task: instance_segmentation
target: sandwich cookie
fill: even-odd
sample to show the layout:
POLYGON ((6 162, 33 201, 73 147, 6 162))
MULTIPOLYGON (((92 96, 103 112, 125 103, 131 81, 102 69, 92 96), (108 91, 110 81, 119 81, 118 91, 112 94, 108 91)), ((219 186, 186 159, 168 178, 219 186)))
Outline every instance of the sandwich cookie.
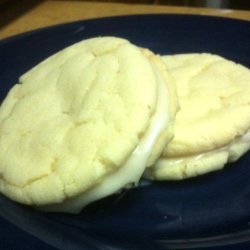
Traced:
POLYGON ((177 89, 180 105, 180 110, 177 114, 175 124, 175 135, 173 140, 171 140, 164 150, 162 155, 153 168, 148 169, 145 174, 146 177, 158 180, 178 180, 196 176, 217 170, 222 169, 226 163, 235 161, 250 149, 250 69, 216 55, 203 53, 201 54, 187 54, 162 57, 176 82, 177 89))
POLYGON ((166 81, 168 72, 159 66, 160 58, 145 50, 140 49, 123 39, 112 37, 101 37, 86 40, 75 44, 59 52, 42 62, 20 77, 19 82, 10 91, 0 107, 0 191, 12 200, 28 205, 51 211, 59 211, 76 213, 89 203, 115 193, 125 187, 137 184, 146 167, 153 164, 169 139, 172 132, 168 129, 176 108, 170 108, 174 88, 166 81))

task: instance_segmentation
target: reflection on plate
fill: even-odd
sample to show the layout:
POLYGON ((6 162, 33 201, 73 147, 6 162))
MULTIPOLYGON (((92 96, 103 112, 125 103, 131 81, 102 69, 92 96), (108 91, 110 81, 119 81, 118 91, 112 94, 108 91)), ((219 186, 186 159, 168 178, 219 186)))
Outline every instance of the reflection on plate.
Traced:
MULTIPOLYGON (((246 241, 250 236, 250 153, 248 153, 237 162, 228 166, 223 170, 200 177, 179 182, 157 182, 141 181, 140 186, 132 190, 107 198, 89 206, 84 212, 78 215, 50 214, 42 213, 10 201, 4 197, 0 195, 0 215, 27 231, 50 244, 61 249, 157 249, 223 245, 246 241)), ((0 98, 3 99, 9 89, 17 80, 20 75, 43 59, 66 46, 83 39, 95 36, 109 35, 123 37, 140 46, 145 46, 160 54, 170 54, 194 52, 208 52, 217 54, 246 66, 250 66, 249 51, 249 34, 250 26, 249 22, 230 19, 190 15, 139 15, 107 18, 76 22, 35 31, 4 40, 0 44, 0 85, 0 98)))

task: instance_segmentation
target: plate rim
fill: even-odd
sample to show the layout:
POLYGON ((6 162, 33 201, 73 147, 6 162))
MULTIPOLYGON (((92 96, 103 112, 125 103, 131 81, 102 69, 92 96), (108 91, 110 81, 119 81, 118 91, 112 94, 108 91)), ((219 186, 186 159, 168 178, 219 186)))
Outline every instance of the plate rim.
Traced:
POLYGON ((249 24, 250 26, 250 20, 238 19, 239 18, 220 16, 205 14, 194 14, 172 13, 167 13, 161 12, 163 13, 152 13, 140 14, 119 15, 100 17, 96 17, 65 22, 37 28, 9 36, 2 39, 0 39, 0 46, 4 45, 6 43, 12 42, 16 40, 20 39, 26 36, 33 35, 40 32, 47 31, 51 29, 60 28, 67 26, 76 25, 78 25, 85 22, 89 22, 110 19, 130 18, 137 17, 165 17, 163 16, 170 17, 189 17, 209 19, 216 19, 222 21, 228 21, 242 23, 249 24))

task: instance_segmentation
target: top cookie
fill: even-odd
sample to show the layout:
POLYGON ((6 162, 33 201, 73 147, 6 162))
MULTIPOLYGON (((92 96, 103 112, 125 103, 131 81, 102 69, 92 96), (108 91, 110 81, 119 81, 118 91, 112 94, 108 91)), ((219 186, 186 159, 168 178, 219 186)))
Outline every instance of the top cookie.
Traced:
POLYGON ((250 72, 247 68, 219 56, 203 53, 205 54, 192 54, 169 56, 165 56, 164 60, 166 64, 176 81, 178 95, 181 108, 176 118, 175 129, 175 137, 166 147, 161 158, 156 164, 154 169, 148 174, 151 178, 162 179, 182 179, 212 171, 221 168, 229 161, 233 161, 237 159, 250 148, 250 143, 249 133, 250 125, 250 72))
MULTIPOLYGON (((101 183, 105 178, 125 165, 139 145, 150 137, 150 150, 152 150, 158 137, 167 126, 169 121, 168 106, 168 93, 167 86, 160 82, 151 60, 140 49, 123 39, 111 37, 103 37, 86 40, 73 45, 48 58, 21 77, 19 83, 13 87, 2 104, 0 110, 0 190, 9 197, 24 204, 43 205, 62 203, 66 200, 80 195, 101 183), (161 125, 152 137, 148 128, 152 127, 151 120, 157 112, 157 117, 161 117, 161 125), (163 96, 159 102, 159 94, 160 88, 163 96)), ((138 180, 144 169, 151 154, 146 154, 143 159, 143 164, 136 177, 138 180)), ((163 145, 155 151, 156 156, 163 149, 163 145)))

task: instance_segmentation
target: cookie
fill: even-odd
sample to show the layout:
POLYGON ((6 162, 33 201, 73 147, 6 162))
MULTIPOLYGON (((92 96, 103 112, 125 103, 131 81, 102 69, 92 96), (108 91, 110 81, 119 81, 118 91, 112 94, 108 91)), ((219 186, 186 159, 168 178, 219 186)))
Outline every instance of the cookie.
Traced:
POLYGON ((149 178, 160 180, 178 180, 196 176, 221 169, 229 162, 235 161, 250 149, 250 73, 249 69, 219 56, 210 54, 203 53, 201 54, 186 54, 163 57, 166 64, 176 82, 177 89, 180 105, 180 110, 177 115, 174 127, 175 129, 175 136, 165 148, 161 157, 151 169, 146 171, 145 175, 149 178))
POLYGON ((159 137, 164 136, 166 142, 171 136, 172 131, 168 127, 176 109, 169 106, 174 102, 173 87, 169 87, 167 80, 167 70, 159 67, 161 59, 150 52, 139 48, 124 39, 112 37, 100 37, 85 40, 68 47, 45 60, 20 77, 18 84, 14 85, 1 105, 0 110, 0 191, 14 201, 52 211, 78 212, 89 203, 137 183, 146 167, 153 164, 165 145, 165 141, 159 137))

